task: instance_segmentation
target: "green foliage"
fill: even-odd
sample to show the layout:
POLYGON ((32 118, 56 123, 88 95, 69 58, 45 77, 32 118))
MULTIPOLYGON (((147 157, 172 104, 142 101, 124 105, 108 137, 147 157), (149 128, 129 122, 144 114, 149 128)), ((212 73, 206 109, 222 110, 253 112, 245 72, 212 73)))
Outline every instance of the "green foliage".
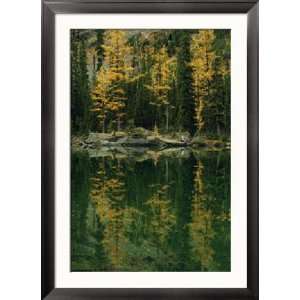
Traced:
POLYGON ((125 114, 124 110, 125 106, 125 101, 128 100, 126 93, 126 84, 132 81, 131 73, 132 69, 129 59, 130 59, 131 49, 127 44, 127 41, 124 32, 119 30, 108 30, 105 32, 103 45, 104 53, 104 60, 102 65, 98 72, 95 86, 91 93, 93 102, 93 107, 92 111, 95 112, 98 117, 101 121, 103 126, 103 133, 105 130, 105 121, 109 116, 113 122, 116 118, 118 126, 117 129, 120 130, 120 125, 121 119, 125 114))
POLYGON ((133 159, 118 159, 110 157, 90 159, 86 153, 72 153, 72 217, 71 227, 72 271, 230 271, 230 155, 225 152, 200 152, 196 155, 180 159, 170 156, 153 156, 153 160, 138 161, 133 159))
POLYGON ((147 129, 152 129, 156 126, 160 132, 188 131, 193 135, 197 130, 198 134, 219 137, 230 135, 230 30, 98 30, 71 30, 71 78, 72 130, 74 134, 92 131, 100 131, 125 130, 130 127, 143 127, 147 129))
POLYGON ((84 133, 88 132, 90 124, 90 118, 89 109, 90 111, 89 83, 87 71, 86 52, 86 42, 85 38, 84 33, 79 30, 72 30, 71 33, 71 108, 72 130, 73 134, 80 133, 84 133))
POLYGON ((229 31, 223 30, 200 30, 192 36, 191 50, 192 56, 191 64, 193 71, 193 81, 195 105, 195 120, 198 132, 203 133, 220 136, 223 134, 230 134, 230 39, 229 31))
POLYGON ((195 125, 191 118, 194 114, 195 106, 193 97, 192 80, 192 69, 190 65, 191 57, 190 49, 191 35, 193 32, 193 30, 174 30, 174 33, 171 34, 174 35, 173 42, 177 59, 177 73, 176 84, 174 90, 174 113, 173 122, 175 130, 187 130, 193 134, 195 130, 195 125))

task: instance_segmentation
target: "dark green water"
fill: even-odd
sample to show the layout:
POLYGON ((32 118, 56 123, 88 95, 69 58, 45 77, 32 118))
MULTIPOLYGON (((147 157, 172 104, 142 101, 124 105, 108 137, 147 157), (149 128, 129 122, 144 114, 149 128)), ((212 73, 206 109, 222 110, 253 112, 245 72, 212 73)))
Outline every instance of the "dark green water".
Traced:
POLYGON ((98 153, 78 152, 72 154, 71 246, 71 271, 230 271, 230 152, 193 152, 188 150, 170 149, 162 153, 150 151, 131 154, 116 155, 112 152, 97 158, 98 153))

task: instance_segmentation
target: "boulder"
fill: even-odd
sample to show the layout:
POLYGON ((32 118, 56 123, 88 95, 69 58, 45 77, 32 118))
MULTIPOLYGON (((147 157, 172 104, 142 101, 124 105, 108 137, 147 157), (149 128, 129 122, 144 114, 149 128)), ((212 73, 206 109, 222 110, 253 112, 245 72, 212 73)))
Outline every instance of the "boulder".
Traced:
POLYGON ((85 141, 85 143, 89 143, 88 144, 92 143, 96 144, 102 141, 107 140, 111 140, 109 139, 113 138, 111 134, 103 133, 97 133, 91 132, 88 137, 85 141))
POLYGON ((174 139, 178 140, 182 142, 189 142, 191 138, 191 137, 190 133, 186 131, 187 132, 175 132, 171 134, 171 138, 174 139))
POLYGON ((164 144, 169 147, 179 147, 186 146, 187 144, 187 142, 178 140, 172 139, 161 137, 159 137, 158 140, 160 143, 160 144, 164 144))
POLYGON ((145 138, 151 134, 151 131, 148 130, 142 127, 139 127, 132 129, 129 133, 130 136, 136 138, 145 138))
POLYGON ((194 136, 191 141, 191 144, 196 146, 203 147, 207 146, 207 144, 205 138, 203 136, 197 135, 198 136, 194 136))
POLYGON ((152 145, 152 142, 148 140, 145 138, 140 138, 128 137, 126 140, 121 143, 122 145, 129 146, 148 146, 152 145))

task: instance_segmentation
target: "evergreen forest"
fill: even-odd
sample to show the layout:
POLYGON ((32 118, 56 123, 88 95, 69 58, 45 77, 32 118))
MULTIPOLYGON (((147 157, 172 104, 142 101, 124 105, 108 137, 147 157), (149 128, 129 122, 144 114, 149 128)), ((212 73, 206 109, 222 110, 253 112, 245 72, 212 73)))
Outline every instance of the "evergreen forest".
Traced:
POLYGON ((71 206, 71 272, 103 272, 107 271, 142 272, 170 271, 227 272, 231 270, 231 212, 230 189, 230 90, 231 83, 230 64, 230 30, 123 30, 77 29, 71 31, 71 206))
POLYGON ((72 29, 71 35, 71 127, 73 136, 79 136, 88 134, 92 132, 105 133, 130 132, 136 128, 140 128, 161 134, 187 132, 191 137, 198 136, 229 140, 230 134, 230 30, 221 29, 189 30, 128 30, 72 29))

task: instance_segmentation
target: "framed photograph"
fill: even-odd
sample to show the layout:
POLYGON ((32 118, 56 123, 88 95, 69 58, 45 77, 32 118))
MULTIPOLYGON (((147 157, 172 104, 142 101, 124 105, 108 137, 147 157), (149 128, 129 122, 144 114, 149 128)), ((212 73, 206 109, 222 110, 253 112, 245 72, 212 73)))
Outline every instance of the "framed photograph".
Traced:
POLYGON ((242 299, 258 299, 258 1, 252 0, 159 1, 44 0, 42 4, 42 299, 242 299))

